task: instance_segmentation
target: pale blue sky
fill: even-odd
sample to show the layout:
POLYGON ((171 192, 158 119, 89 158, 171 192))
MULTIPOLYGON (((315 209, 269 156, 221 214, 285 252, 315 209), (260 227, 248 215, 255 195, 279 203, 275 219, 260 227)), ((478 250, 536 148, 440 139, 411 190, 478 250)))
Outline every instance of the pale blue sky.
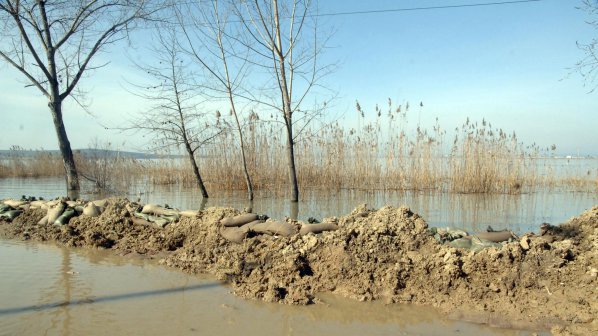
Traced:
MULTIPOLYGON (((332 114, 344 114, 349 122, 355 115, 355 99, 371 114, 375 104, 385 105, 388 97, 400 102, 409 101, 413 106, 423 101, 421 120, 423 125, 431 125, 437 116, 445 129, 453 129, 469 117, 475 120, 485 119, 509 132, 515 131, 523 142, 535 142, 544 147, 556 143, 560 154, 598 154, 598 93, 590 93, 576 73, 568 77, 569 69, 584 56, 576 46, 576 41, 587 42, 598 36, 598 32, 585 23, 589 18, 587 13, 575 8, 582 0, 547 0, 522 4, 322 17, 321 22, 326 30, 331 27, 335 30, 325 56, 327 60, 339 63, 338 70, 326 79, 327 85, 339 93, 332 114)), ((125 136, 103 129, 99 123, 116 125, 123 122, 126 116, 139 110, 144 104, 122 88, 125 77, 136 76, 125 57, 117 49, 101 56, 113 62, 80 83, 89 93, 91 108, 96 117, 91 117, 72 104, 65 105, 65 124, 73 148, 86 148, 94 137, 103 141, 110 140, 122 149, 139 149, 142 140, 130 135, 125 136)), ((26 148, 57 149, 57 141, 45 100, 34 88, 24 88, 22 76, 0 62, 0 108, 3 120, 3 130, 0 134, 0 148, 5 149, 16 144, 26 148)), ((466 4, 493 2, 488 0, 401 0, 353 1, 320 1, 321 13, 466 4)))

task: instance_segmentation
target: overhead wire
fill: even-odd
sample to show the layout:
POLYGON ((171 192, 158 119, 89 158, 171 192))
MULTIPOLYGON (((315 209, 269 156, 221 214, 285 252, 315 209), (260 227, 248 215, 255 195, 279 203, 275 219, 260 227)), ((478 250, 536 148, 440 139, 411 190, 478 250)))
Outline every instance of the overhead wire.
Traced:
MULTIPOLYGON (((414 7, 392 8, 365 10, 361 10, 341 12, 317 13, 311 13, 304 15, 307 17, 323 17, 344 16, 370 14, 392 13, 401 12, 418 11, 465 8, 482 7, 508 5, 516 5, 528 3, 533 3, 544 2, 548 0, 507 0, 505 1, 501 1, 483 2, 448 5, 428 6, 414 7)), ((189 5, 196 3, 192 1, 182 1, 177 3, 189 5)), ((230 20, 229 23, 238 23, 243 22, 240 20, 230 20)))
POLYGON ((316 17, 331 16, 356 15, 363 14, 391 13, 393 12, 416 11, 431 10, 444 9, 461 8, 474 7, 491 6, 508 5, 529 3, 547 1, 545 0, 512 0, 508 1, 499 1, 482 3, 464 4, 433 6, 414 7, 398 8, 394 8, 371 10, 354 11, 311 14, 310 16, 316 17))

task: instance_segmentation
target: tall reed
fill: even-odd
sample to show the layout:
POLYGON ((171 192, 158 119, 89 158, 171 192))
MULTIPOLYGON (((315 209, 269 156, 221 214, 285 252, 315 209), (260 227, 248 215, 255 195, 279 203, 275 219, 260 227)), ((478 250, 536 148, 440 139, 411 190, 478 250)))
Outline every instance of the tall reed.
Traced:
POLYGON ((18 145, 14 145, 9 149, 6 159, 0 159, 0 177, 11 177, 24 178, 31 177, 35 178, 40 177, 45 177, 60 176, 64 174, 64 170, 60 154, 41 150, 35 151, 27 151, 18 145))
MULTIPOLYGON (((354 124, 335 122, 324 125, 314 125, 296 142, 296 167, 301 188, 384 190, 432 190, 461 193, 508 193, 512 194, 535 191, 541 188, 567 188, 571 190, 598 191, 598 163, 588 169, 562 165, 563 160, 553 159, 555 147, 542 149, 535 144, 526 146, 519 141, 516 134, 492 127, 486 120, 474 121, 468 119, 449 133, 437 120, 430 130, 409 120, 422 112, 423 106, 411 107, 407 102, 397 106, 389 99, 383 108, 377 105, 370 111, 356 103, 354 124)), ((147 160, 126 159, 118 156, 102 157, 78 157, 77 163, 83 173, 98 181, 97 187, 105 186, 124 188, 140 181, 152 184, 171 184, 191 187, 196 183, 185 157, 174 157, 164 152, 162 158, 147 160)), ((270 192, 285 192, 288 181, 285 141, 283 129, 273 122, 263 122, 253 112, 243 129, 246 138, 248 167, 255 189, 270 192)), ((231 132, 225 132, 213 142, 201 148, 196 155, 207 188, 213 190, 241 190, 246 188, 236 136, 231 132)), ((0 177, 13 176, 59 176, 63 174, 61 160, 57 155, 40 154, 32 160, 15 155, 0 163, 0 177)))

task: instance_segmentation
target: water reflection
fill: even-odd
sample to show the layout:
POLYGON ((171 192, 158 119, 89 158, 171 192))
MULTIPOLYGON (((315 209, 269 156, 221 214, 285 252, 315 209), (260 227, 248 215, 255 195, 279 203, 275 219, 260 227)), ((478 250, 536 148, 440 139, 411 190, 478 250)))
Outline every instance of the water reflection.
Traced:
POLYGON ((295 220, 299 218, 299 202, 289 202, 290 208, 290 213, 289 217, 292 219, 296 219, 295 220))
POLYGON ((75 200, 80 198, 81 196, 81 192, 78 190, 67 190, 66 195, 68 197, 71 199, 75 200))
POLYGON ((199 205, 199 209, 200 211, 204 210, 207 204, 208 199, 206 198, 202 198, 199 205))
POLYGON ((254 201, 253 200, 249 200, 245 209, 247 213, 248 212, 253 212, 254 205, 254 201))
MULTIPOLYGON (((519 233, 537 230, 543 222, 558 224, 598 204, 598 193, 592 193, 553 191, 541 191, 529 194, 512 195, 454 194, 439 192, 342 190, 338 191, 320 190, 303 190, 299 203, 291 203, 284 197, 274 196, 266 191, 257 191, 255 201, 249 202, 244 191, 214 191, 211 198, 205 200, 196 189, 173 186, 144 185, 131 187, 132 194, 119 195, 146 203, 167 204, 176 208, 199 210, 214 206, 222 206, 249 210, 278 219, 289 217, 306 221, 310 216, 319 219, 324 217, 345 215, 364 202, 371 207, 377 208, 387 205, 399 206, 406 205, 419 214, 432 226, 448 226, 459 227, 469 230, 485 230, 489 225, 496 229, 507 228, 519 233), (133 192, 141 189, 144 192, 133 192)), ((64 180, 57 178, 43 179, 0 179, 0 198, 30 195, 52 198, 64 195, 64 180)), ((95 199, 106 197, 104 195, 80 194, 84 199, 95 199)))
POLYGON ((40 297, 39 302, 43 303, 39 307, 49 306, 56 308, 47 312, 51 322, 50 327, 46 330, 46 334, 54 334, 71 335, 70 329, 72 320, 71 311, 67 306, 73 299, 73 295, 82 296, 88 296, 91 291, 89 285, 78 280, 75 276, 76 272, 72 267, 71 252, 65 248, 59 249, 61 262, 57 272, 53 283, 40 291, 40 297))

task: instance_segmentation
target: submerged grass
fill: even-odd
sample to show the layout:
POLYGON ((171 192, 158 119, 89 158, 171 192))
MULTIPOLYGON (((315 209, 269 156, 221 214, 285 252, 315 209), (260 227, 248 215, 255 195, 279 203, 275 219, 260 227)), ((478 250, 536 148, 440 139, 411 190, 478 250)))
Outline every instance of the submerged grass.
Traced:
MULTIPOLYGON (((553 159, 555 147, 542 149, 536 145, 524 146, 515 135, 493 127, 488 121, 474 122, 467 119, 461 126, 451 130, 450 137, 437 121, 430 131, 409 123, 410 107, 406 104, 395 107, 389 99, 387 109, 376 106, 372 114, 366 113, 357 102, 356 109, 358 116, 356 125, 348 127, 337 122, 305 130, 305 134, 296 142, 296 164, 300 187, 305 188, 380 190, 430 190, 459 193, 504 193, 513 194, 533 192, 539 189, 556 188, 579 191, 598 191, 598 163, 588 168, 572 164, 564 159, 553 159)), ((78 155, 77 162, 82 175, 95 182, 96 187, 123 190, 139 179, 152 184, 193 186, 196 182, 186 158, 132 159, 113 155, 91 157, 78 155)), ((254 118, 244 128, 247 146, 248 168, 256 190, 285 191, 288 183, 286 152, 283 130, 270 123, 261 122, 254 118)), ((208 190, 241 190, 246 187, 242 169, 240 151, 234 134, 227 132, 197 152, 198 163, 208 190)), ((17 155, 19 148, 15 148, 14 153, 0 163, 0 177, 27 177, 60 176, 64 173, 60 156, 41 153, 26 158, 17 155)))

